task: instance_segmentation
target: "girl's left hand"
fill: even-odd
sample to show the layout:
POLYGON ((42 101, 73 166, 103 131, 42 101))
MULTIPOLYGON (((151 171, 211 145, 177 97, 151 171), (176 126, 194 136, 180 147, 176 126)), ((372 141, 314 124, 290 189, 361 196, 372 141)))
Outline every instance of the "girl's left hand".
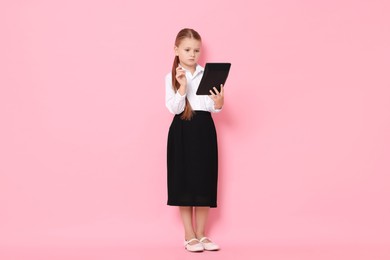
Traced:
POLYGON ((217 109, 221 109, 224 103, 224 88, 222 84, 221 83, 221 88, 219 93, 216 87, 213 87, 214 93, 211 89, 210 92, 212 94, 208 96, 214 101, 214 108, 217 109))

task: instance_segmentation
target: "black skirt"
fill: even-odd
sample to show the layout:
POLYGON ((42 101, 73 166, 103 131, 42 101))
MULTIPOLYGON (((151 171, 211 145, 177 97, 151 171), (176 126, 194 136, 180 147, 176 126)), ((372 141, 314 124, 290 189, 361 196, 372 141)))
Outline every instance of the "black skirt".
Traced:
POLYGON ((217 207, 217 196, 218 162, 217 138, 215 126, 210 112, 204 111, 194 111, 195 113, 191 120, 183 120, 176 114, 169 129, 167 151, 167 173, 168 199, 167 204, 173 206, 202 206, 217 207))

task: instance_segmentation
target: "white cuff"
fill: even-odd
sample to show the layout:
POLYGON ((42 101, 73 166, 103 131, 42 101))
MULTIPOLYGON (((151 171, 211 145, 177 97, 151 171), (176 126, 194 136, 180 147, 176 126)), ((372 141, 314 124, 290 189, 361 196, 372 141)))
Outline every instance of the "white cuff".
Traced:
POLYGON ((182 99, 184 99, 186 97, 186 93, 183 95, 180 94, 178 90, 175 95, 179 98, 182 99))

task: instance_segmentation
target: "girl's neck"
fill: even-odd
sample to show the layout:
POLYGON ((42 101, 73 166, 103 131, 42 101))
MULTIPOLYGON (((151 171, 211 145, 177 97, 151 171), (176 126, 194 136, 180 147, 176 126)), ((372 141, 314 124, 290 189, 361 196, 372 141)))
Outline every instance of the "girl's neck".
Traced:
POLYGON ((196 66, 192 67, 183 66, 181 63, 180 66, 187 70, 191 72, 191 74, 195 74, 194 73, 196 70, 196 66))

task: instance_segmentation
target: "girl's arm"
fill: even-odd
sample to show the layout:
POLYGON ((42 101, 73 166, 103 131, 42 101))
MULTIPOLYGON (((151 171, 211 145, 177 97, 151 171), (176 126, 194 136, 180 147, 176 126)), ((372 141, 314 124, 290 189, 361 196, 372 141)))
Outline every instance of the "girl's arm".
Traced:
POLYGON ((172 86, 172 76, 170 72, 166 77, 165 79, 166 91, 166 97, 165 102, 166 100, 166 106, 171 113, 174 114, 179 114, 184 111, 185 107, 185 102, 186 94, 182 95, 177 90, 176 94, 172 86))
POLYGON ((214 92, 210 91, 211 96, 210 94, 209 96, 210 98, 208 104, 208 109, 210 112, 214 112, 216 113, 221 111, 224 104, 224 88, 222 84, 220 93, 214 86, 214 92))

